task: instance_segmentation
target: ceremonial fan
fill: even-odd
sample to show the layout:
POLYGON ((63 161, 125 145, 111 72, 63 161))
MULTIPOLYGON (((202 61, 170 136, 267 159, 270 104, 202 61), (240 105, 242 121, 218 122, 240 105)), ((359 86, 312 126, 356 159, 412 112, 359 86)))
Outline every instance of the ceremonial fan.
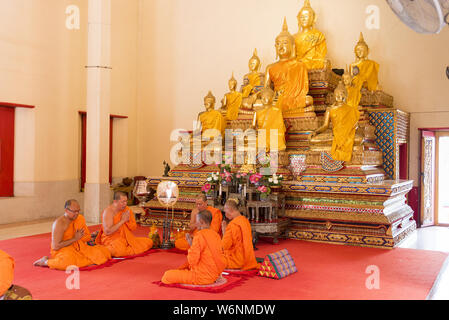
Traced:
MULTIPOLYGON (((449 0, 386 0, 399 19, 416 32, 426 34, 438 34, 447 23, 449 26, 449 0)), ((446 67, 446 74, 449 79, 449 67, 446 67)))
POLYGON ((179 190, 177 184, 171 181, 164 181, 159 183, 157 189, 157 196, 158 200, 162 205, 166 207, 166 217, 163 224, 163 237, 161 247, 163 249, 169 249, 173 247, 173 243, 170 241, 171 231, 171 227, 173 223, 174 219, 174 206, 178 199, 179 194, 179 190), (172 207, 172 217, 170 221, 169 217, 168 208, 172 207))

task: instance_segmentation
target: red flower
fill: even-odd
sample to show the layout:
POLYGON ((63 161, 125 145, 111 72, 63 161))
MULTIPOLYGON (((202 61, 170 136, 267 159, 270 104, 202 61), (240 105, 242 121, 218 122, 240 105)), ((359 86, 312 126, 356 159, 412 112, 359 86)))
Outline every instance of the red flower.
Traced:
POLYGON ((255 174, 251 175, 249 179, 251 183, 255 184, 259 182, 261 180, 262 176, 262 175, 258 173, 259 174, 255 174))
POLYGON ((205 184, 202 188, 202 192, 209 193, 212 187, 211 188, 211 184, 205 184))
POLYGON ((256 189, 262 193, 266 193, 268 190, 266 186, 261 186, 256 189))

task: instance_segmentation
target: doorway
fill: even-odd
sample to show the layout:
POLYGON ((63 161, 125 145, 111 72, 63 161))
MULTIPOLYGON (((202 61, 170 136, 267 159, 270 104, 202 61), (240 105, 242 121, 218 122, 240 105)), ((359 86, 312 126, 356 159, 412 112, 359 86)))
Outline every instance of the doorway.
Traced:
POLYGON ((449 129, 420 129, 421 141, 420 174, 420 224, 422 227, 433 226, 449 226, 449 129))

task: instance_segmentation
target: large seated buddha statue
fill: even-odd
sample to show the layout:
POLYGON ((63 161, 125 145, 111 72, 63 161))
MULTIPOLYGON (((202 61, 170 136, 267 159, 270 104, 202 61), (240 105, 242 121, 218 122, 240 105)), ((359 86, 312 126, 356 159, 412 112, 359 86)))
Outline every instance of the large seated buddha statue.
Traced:
POLYGON ((276 51, 279 61, 268 66, 266 71, 265 80, 265 88, 271 87, 275 92, 277 100, 277 106, 283 113, 284 117, 290 117, 301 116, 306 112, 313 112, 313 98, 308 95, 309 87, 308 72, 306 64, 296 59, 295 44, 295 40, 288 30, 286 19, 284 19, 283 29, 276 39, 275 44, 276 51))
POLYGON ((304 5, 297 16, 299 28, 299 32, 294 36, 296 45, 296 58, 306 64, 308 69, 319 69, 330 68, 330 62, 326 59, 327 49, 326 39, 323 33, 316 29, 315 25, 317 18, 315 11, 312 8, 309 0, 305 0, 304 5))
POLYGON ((206 111, 199 114, 198 119, 201 124, 201 130, 202 136, 211 139, 219 135, 220 133, 223 137, 225 132, 226 126, 226 121, 221 112, 215 109, 215 104, 216 100, 212 93, 209 91, 208 95, 204 99, 204 104, 206 111))
POLYGON ((241 105, 242 105, 242 93, 237 91, 236 92, 237 85, 237 81, 232 74, 232 78, 228 82, 230 92, 225 95, 222 101, 222 105, 221 109, 225 112, 225 116, 227 120, 236 120, 238 117, 241 105))
POLYGON ((353 82, 354 86, 360 90, 364 87, 370 91, 374 91, 378 89, 378 81, 379 65, 377 62, 368 59, 369 52, 369 48, 367 44, 364 39, 363 35, 361 32, 359 41, 355 47, 354 51, 356 56, 356 61, 350 65, 350 70, 353 77, 353 82))
POLYGON ((331 153, 333 160, 349 162, 352 158, 353 149, 355 145, 361 145, 363 141, 363 137, 357 131, 360 114, 357 107, 348 105, 346 101, 348 93, 343 83, 341 81, 334 91, 336 102, 327 109, 324 118, 324 124, 310 135, 311 151, 325 151, 321 148, 332 143, 331 153), (330 129, 332 124, 332 130, 330 129))
POLYGON ((277 106, 273 104, 274 96, 274 91, 270 88, 264 88, 259 94, 263 107, 254 114, 253 127, 258 130, 259 135, 261 130, 265 130, 266 138, 266 152, 271 152, 284 151, 286 147, 285 135, 286 129, 281 109, 277 106), (277 141, 277 150, 271 143, 271 137, 277 141))

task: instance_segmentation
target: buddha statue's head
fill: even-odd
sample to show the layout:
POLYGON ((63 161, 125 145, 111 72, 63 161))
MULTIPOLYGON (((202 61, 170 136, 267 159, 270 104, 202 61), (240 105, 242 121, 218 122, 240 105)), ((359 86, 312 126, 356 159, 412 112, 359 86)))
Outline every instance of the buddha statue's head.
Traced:
POLYGON ((316 21, 316 14, 314 10, 312 8, 309 0, 305 0, 303 8, 300 11, 297 16, 298 21, 298 25, 300 29, 301 30, 308 29, 313 27, 316 21))
POLYGON ((365 41, 363 35, 363 33, 361 33, 360 36, 360 38, 358 42, 355 47, 354 52, 357 58, 360 59, 365 59, 368 57, 369 53, 369 49, 368 45, 365 41))
POLYGON ((348 92, 344 84, 343 85, 343 81, 340 81, 337 87, 334 92, 335 99, 338 105, 339 104, 345 103, 348 95, 348 92))
POLYGON ((216 100, 212 93, 209 91, 207 96, 204 99, 204 105, 207 111, 215 110, 214 109, 216 100))
POLYGON ((232 76, 230 80, 228 82, 229 89, 232 91, 235 91, 237 87, 237 80, 234 78, 234 74, 232 74, 232 76))
POLYGON ((264 106, 271 106, 273 103, 275 92, 270 88, 269 87, 262 89, 262 90, 259 95, 261 101, 264 106))
POLYGON ((282 31, 277 37, 275 41, 275 45, 276 49, 277 57, 283 60, 294 58, 296 54, 295 47, 295 41, 294 37, 289 33, 287 22, 285 17, 282 31))
POLYGON ((249 68, 251 72, 258 72, 261 64, 260 59, 257 54, 257 49, 255 49, 252 57, 250 58, 249 63, 249 68))

